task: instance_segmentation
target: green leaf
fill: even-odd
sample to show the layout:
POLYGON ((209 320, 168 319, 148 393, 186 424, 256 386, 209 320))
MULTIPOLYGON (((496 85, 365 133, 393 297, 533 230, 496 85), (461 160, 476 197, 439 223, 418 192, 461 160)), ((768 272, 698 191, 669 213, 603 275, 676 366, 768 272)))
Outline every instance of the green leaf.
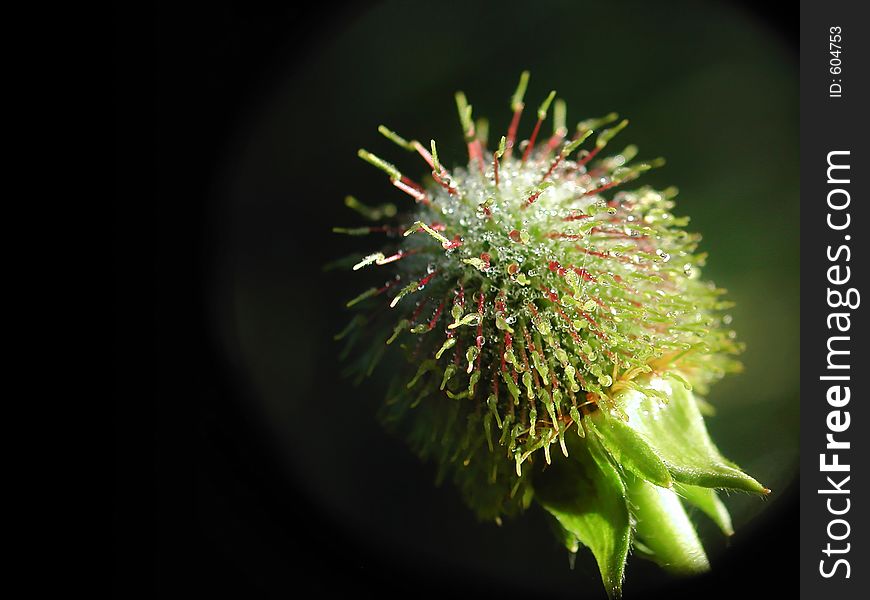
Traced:
POLYGON ((655 486, 640 478, 627 473, 626 480, 629 501, 636 523, 636 533, 645 557, 652 559, 663 567, 673 572, 683 574, 699 573, 709 570, 709 562, 692 523, 689 519, 677 495, 672 490, 655 486))
POLYGON ((596 411, 587 421, 600 436, 604 446, 614 458, 618 464, 642 478, 656 485, 663 487, 671 487, 673 482, 667 467, 644 437, 619 418, 602 411, 596 411))
POLYGON ((696 507, 713 520, 725 535, 730 536, 734 533, 730 516, 727 509, 713 489, 681 484, 675 484, 675 492, 686 502, 696 507))
POLYGON ((575 539, 589 548, 595 557, 606 589, 611 598, 619 598, 631 536, 631 528, 624 484, 620 475, 609 459, 598 441, 589 437, 585 440, 571 435, 567 440, 570 444, 569 458, 555 457, 553 464, 535 478, 535 491, 538 502, 553 515, 565 532, 562 539, 569 551, 576 551, 575 539))
POLYGON ((639 385, 618 395, 617 401, 629 419, 627 425, 643 436, 666 465, 674 480, 681 483, 710 488, 728 488, 763 494, 770 492, 757 481, 743 472, 720 454, 710 438, 692 392, 674 379, 654 379, 647 385, 652 389, 649 394, 642 393, 639 385), (671 400, 665 404, 653 396, 663 393, 671 400))

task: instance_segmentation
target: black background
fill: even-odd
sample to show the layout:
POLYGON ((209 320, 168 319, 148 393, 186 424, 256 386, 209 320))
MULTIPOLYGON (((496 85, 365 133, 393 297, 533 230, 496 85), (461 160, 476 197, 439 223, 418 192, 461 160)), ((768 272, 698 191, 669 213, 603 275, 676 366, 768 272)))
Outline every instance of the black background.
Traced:
MULTIPOLYGON (((220 248, 211 222, 209 182, 215 178, 219 150, 231 130, 213 125, 233 123, 276 63, 275 57, 293 48, 302 59, 365 6, 330 3, 305 7, 277 4, 214 2, 199 7, 158 4, 120 9, 115 23, 116 210, 115 219, 116 268, 115 449, 113 510, 115 594, 119 597, 194 594, 198 597, 285 597, 321 591, 386 595, 479 593, 513 595, 509 582, 477 581, 469 574, 416 563, 343 530, 295 489, 249 414, 242 410, 237 397, 247 392, 217 352, 203 309, 210 259, 220 248)), ((711 575, 661 591, 674 598, 731 596, 738 592, 749 599, 792 594, 797 583, 798 505, 795 493, 790 500, 724 557, 711 575)), ((797 52, 797 5, 790 11, 747 3, 747 7, 780 33, 797 52)))

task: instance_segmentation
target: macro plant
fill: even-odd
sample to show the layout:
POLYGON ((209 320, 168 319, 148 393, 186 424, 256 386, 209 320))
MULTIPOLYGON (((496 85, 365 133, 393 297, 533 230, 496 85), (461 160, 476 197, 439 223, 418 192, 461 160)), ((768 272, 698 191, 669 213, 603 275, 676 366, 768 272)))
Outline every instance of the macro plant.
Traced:
POLYGON ((362 149, 358 156, 388 174, 391 184, 410 197, 401 208, 387 202, 371 207, 350 196, 345 205, 374 224, 334 229, 339 234, 380 237, 371 253, 342 262, 355 271, 366 268, 386 269, 382 284, 366 290, 346 304, 356 312, 338 338, 346 344, 342 354, 359 379, 371 374, 391 348, 400 347, 407 359, 389 363, 395 375, 380 414, 385 424, 404 435, 417 455, 438 465, 438 479, 451 478, 477 517, 498 522, 538 504, 551 515, 554 531, 572 554, 584 546, 593 553, 609 596, 620 596, 629 552, 655 561, 672 572, 692 574, 709 569, 708 560, 686 508, 695 507, 730 536, 731 519, 716 489, 766 494, 770 491, 721 455, 707 433, 704 416, 713 410, 703 399, 712 383, 741 367, 735 357, 742 348, 730 328, 724 291, 700 276, 707 256, 696 250, 701 236, 684 231, 689 219, 673 213, 676 188, 631 187, 645 171, 665 164, 663 160, 636 161, 635 145, 610 154, 611 142, 629 123, 614 114, 580 121, 572 132, 567 127, 566 104, 551 91, 540 105, 528 140, 517 138, 529 76, 524 71, 510 104, 513 113, 505 135, 489 146, 487 120, 475 119, 463 93, 455 94, 468 163, 448 171, 433 139, 428 144, 406 139, 382 126, 380 132, 402 149, 420 156, 430 172, 423 183, 416 183, 391 163, 362 149), (552 134, 542 132, 552 108, 552 134))

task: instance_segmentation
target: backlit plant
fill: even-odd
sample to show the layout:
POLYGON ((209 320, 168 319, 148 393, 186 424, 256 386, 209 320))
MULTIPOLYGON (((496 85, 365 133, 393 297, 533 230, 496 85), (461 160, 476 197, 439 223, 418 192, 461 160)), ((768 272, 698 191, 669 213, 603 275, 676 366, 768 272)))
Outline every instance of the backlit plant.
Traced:
POLYGON ((572 132, 566 126, 566 105, 551 92, 540 105, 529 140, 517 140, 528 74, 524 72, 511 102, 513 114, 505 136, 488 148, 486 121, 475 119, 463 93, 455 95, 468 155, 468 165, 447 170, 434 142, 408 141, 383 126, 379 131, 401 148, 423 157, 430 175, 424 184, 416 183, 389 162, 361 149, 358 156, 388 174, 391 184, 411 198, 400 210, 388 203, 372 208, 349 196, 346 205, 377 225, 334 229, 340 234, 380 236, 371 254, 353 260, 351 269, 384 268, 383 282, 347 302, 357 313, 337 338, 346 340, 346 357, 362 344, 351 369, 361 376, 369 375, 392 345, 404 349, 408 363, 390 365, 398 374, 382 408, 384 422, 404 434, 419 456, 437 462, 440 477, 450 476, 479 518, 498 522, 537 503, 551 514, 562 541, 573 554, 582 544, 593 552, 609 595, 619 596, 629 550, 679 573, 706 571, 709 562, 683 505, 696 506, 729 535, 731 520, 714 489, 721 488, 764 494, 769 491, 720 454, 707 434, 702 414, 710 407, 695 394, 705 394, 710 384, 741 366, 733 357, 741 349, 728 325, 723 291, 699 276, 707 256, 696 251, 700 237, 683 229, 689 219, 673 213, 676 190, 629 186, 645 171, 663 164, 664 160, 635 161, 636 146, 609 155, 610 142, 628 123, 615 114, 581 121, 572 132), (553 114, 552 135, 541 133, 551 107, 553 114))

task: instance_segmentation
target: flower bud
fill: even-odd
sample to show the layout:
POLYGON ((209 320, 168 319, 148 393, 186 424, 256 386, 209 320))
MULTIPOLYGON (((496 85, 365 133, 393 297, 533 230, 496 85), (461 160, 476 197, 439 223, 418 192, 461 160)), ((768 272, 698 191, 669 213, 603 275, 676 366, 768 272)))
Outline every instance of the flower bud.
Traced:
POLYGON ((487 149, 464 93, 455 94, 462 134, 468 148, 468 164, 448 172, 434 142, 409 141, 383 126, 381 132, 403 150, 417 153, 430 168, 424 184, 411 180, 391 163, 361 149, 358 155, 388 175, 391 183, 409 197, 405 205, 369 208, 354 198, 347 204, 363 217, 393 220, 374 226, 336 228, 335 232, 383 236, 352 269, 384 269, 384 284, 362 293, 347 304, 367 317, 355 317, 341 336, 368 344, 354 369, 368 375, 383 356, 391 356, 388 368, 406 385, 396 385, 384 408, 384 420, 404 433, 419 456, 439 463, 439 476, 451 476, 468 505, 483 519, 496 520, 523 512, 534 500, 550 513, 569 552, 585 545, 595 556, 608 594, 619 596, 629 550, 683 574, 704 570, 710 565, 683 505, 694 505, 730 535, 731 519, 714 490, 724 488, 763 494, 769 491, 720 454, 707 433, 695 394, 741 365, 733 357, 742 349, 727 326, 723 291, 701 277, 706 255, 696 251, 701 237, 683 230, 688 220, 674 215, 675 188, 628 187, 647 170, 663 165, 663 159, 635 162, 636 146, 608 156, 611 141, 629 124, 614 114, 581 121, 568 141, 565 102, 555 100, 553 136, 535 143, 556 92, 543 99, 529 141, 516 140, 529 75, 524 73, 510 104, 515 118, 495 149, 487 149), (404 349, 408 363, 383 351, 387 343, 404 349))

